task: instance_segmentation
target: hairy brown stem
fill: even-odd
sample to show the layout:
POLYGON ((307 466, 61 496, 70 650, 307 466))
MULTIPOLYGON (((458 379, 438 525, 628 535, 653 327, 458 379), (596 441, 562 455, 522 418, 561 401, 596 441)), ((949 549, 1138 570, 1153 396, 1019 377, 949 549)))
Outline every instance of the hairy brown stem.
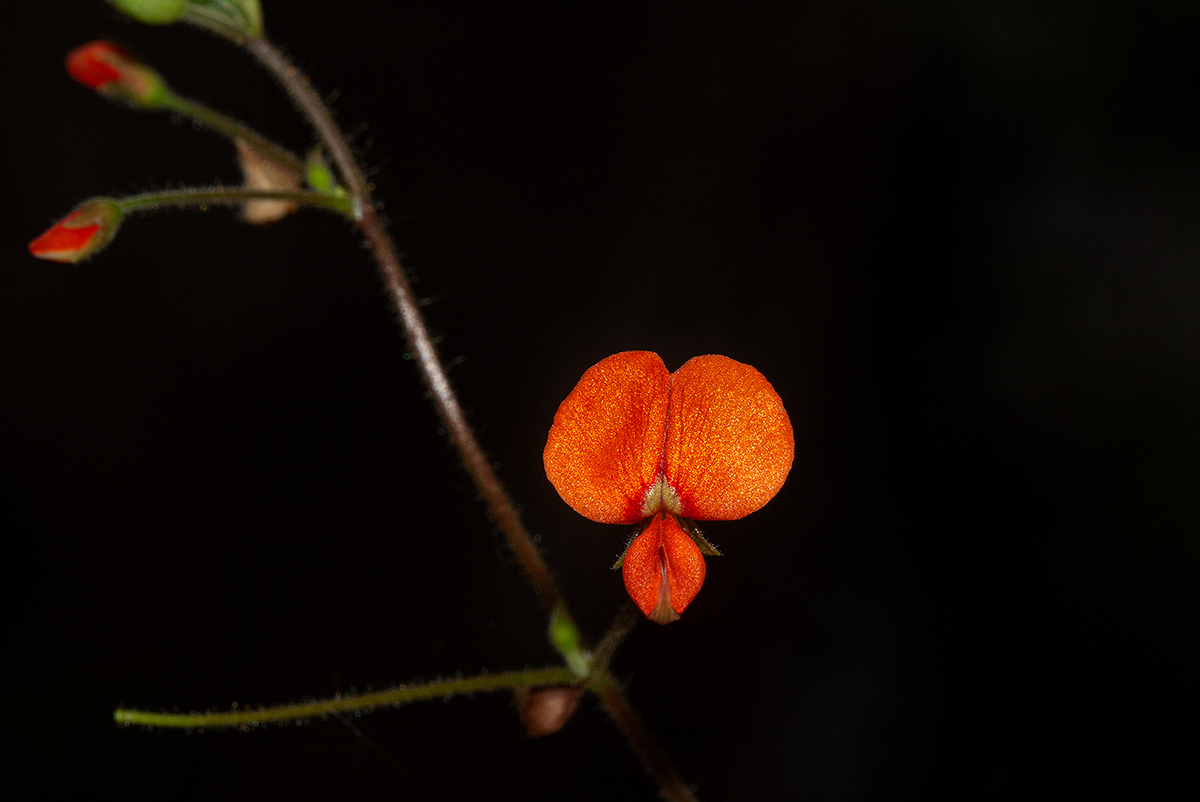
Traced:
MULTIPOLYGON (((303 113, 307 116, 327 148, 355 204, 354 217, 375 258, 381 276, 399 316, 422 375, 454 445, 495 520, 547 609, 566 611, 558 585, 479 444, 452 389, 395 248, 378 215, 363 173, 330 111, 307 78, 268 40, 235 38, 275 75, 303 113)), ((694 797, 606 669, 593 676, 591 690, 595 693, 666 798, 675 802, 696 802, 694 797)), ((609 650, 614 649, 627 628, 619 626, 609 650)))
POLYGON ((490 511, 548 610, 561 599, 561 593, 550 571, 478 442, 452 389, 393 243, 378 215, 364 176, 329 110, 306 77, 276 48, 264 39, 250 39, 245 45, 281 82, 293 99, 310 120, 327 148, 356 205, 355 214, 359 227, 375 257, 381 277, 397 311, 425 383, 432 394, 439 414, 455 447, 490 511))
POLYGON ((593 651, 593 660, 597 671, 606 670, 608 665, 619 646, 635 627, 641 618, 641 613, 630 599, 624 604, 600 641, 593 651))
POLYGON ((610 673, 605 669, 595 677, 589 688, 602 702, 626 740, 656 783, 664 797, 672 802, 698 802, 692 792, 685 784, 667 755, 657 743, 610 673))

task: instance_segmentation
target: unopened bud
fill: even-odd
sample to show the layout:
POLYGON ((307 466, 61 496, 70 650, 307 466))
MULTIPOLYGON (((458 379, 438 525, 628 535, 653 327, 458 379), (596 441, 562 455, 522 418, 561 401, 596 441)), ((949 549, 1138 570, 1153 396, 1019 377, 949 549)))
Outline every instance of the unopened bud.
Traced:
POLYGON ((84 203, 29 244, 29 253, 38 258, 63 263, 77 263, 104 248, 117 232, 123 217, 121 207, 111 198, 94 198, 84 203))
POLYGON ((555 733, 565 725, 575 711, 583 692, 582 687, 568 686, 548 686, 544 687, 519 687, 515 692, 519 715, 529 737, 539 737, 555 733))
POLYGON ((80 83, 105 95, 144 108, 158 107, 166 91, 166 84, 158 73, 138 60, 125 50, 107 41, 97 40, 80 46, 71 51, 66 58, 66 68, 70 76, 80 83))
MULTIPOLYGON (((264 155, 252 146, 240 139, 235 139, 234 143, 244 178, 245 189, 273 191, 298 191, 300 187, 300 178, 286 168, 264 155)), ((242 219, 251 224, 264 224, 277 221, 298 209, 298 204, 285 200, 255 200, 244 203, 242 219)))

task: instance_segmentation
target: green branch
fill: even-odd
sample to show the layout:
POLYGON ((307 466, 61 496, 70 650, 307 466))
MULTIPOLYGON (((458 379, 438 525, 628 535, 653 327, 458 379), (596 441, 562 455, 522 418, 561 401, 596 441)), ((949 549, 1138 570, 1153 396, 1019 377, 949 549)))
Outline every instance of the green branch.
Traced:
POLYGON ((540 686, 570 684, 576 681, 574 674, 565 666, 543 669, 479 675, 474 677, 403 686, 382 691, 343 696, 310 702, 255 709, 251 708, 219 713, 159 713, 119 708, 113 712, 114 721, 119 724, 191 729, 207 728, 248 727, 270 722, 291 721, 345 712, 365 710, 383 706, 395 706, 420 700, 530 686, 540 686))
POLYGON ((281 201, 333 210, 352 218, 352 204, 350 198, 342 194, 299 190, 254 190, 239 188, 210 187, 206 188, 191 188, 144 193, 114 200, 122 212, 153 209, 169 205, 181 206, 238 205, 255 201, 281 201))

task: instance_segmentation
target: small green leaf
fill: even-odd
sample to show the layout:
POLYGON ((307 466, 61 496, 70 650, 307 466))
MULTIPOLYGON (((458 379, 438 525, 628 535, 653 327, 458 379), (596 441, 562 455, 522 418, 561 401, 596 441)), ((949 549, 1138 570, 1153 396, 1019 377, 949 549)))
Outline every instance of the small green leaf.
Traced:
POLYGON ((335 185, 332 172, 325 161, 320 148, 316 148, 309 154, 306 165, 306 178, 309 185, 315 190, 322 192, 331 192, 335 185))
POLYGON ((721 552, 707 540, 695 521, 675 515, 673 516, 684 531, 690 537, 700 550, 703 555, 710 556, 722 556, 721 552))
POLYGON ((592 665, 591 657, 582 647, 580 634, 575 624, 560 602, 551 613, 549 635, 552 643, 558 652, 562 655, 571 671, 581 679, 589 675, 592 665))

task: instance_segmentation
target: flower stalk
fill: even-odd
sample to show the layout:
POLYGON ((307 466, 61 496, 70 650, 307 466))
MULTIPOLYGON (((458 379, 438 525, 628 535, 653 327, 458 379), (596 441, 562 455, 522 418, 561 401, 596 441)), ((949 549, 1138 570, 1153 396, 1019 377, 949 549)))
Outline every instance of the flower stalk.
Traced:
POLYGON ((610 673, 606 669, 596 677, 589 688, 601 701, 616 725, 642 763, 643 767, 656 783, 663 797, 674 802, 697 802, 696 797, 684 782, 668 756, 651 734, 610 673))
POLYGON ((166 87, 155 108, 174 112, 235 141, 240 140, 251 146, 262 155, 294 174, 302 178, 306 176, 307 166, 304 161, 297 156, 246 125, 203 104, 175 93, 166 87))
POLYGON ((489 674, 418 684, 408 684, 387 690, 347 695, 307 702, 263 708, 248 708, 225 712, 167 713, 118 708, 113 713, 114 721, 119 724, 183 729, 236 728, 257 726, 266 723, 291 721, 387 706, 395 706, 421 700, 533 686, 552 686, 573 682, 573 676, 568 668, 555 667, 542 669, 489 674))
POLYGON ((297 156, 246 125, 199 102, 175 93, 158 72, 136 58, 124 49, 104 40, 97 40, 80 46, 71 51, 66 58, 67 72, 73 79, 105 96, 144 110, 161 110, 173 112, 187 118, 236 142, 241 141, 254 148, 259 154, 302 180, 306 175, 309 166, 297 156))
POLYGON ((203 207, 214 205, 235 206, 257 201, 280 201, 335 211, 348 217, 352 217, 352 207, 349 199, 344 195, 306 190, 258 190, 238 188, 210 187, 206 188, 191 188, 144 193, 115 200, 123 212, 150 210, 170 206, 203 207))
POLYGON ((186 206, 204 208, 211 205, 246 206, 268 202, 279 202, 299 206, 310 206, 335 211, 353 220, 353 206, 350 199, 342 192, 320 192, 305 190, 262 190, 239 188, 208 187, 149 192, 123 198, 92 198, 85 202, 29 244, 30 254, 44 260, 65 263, 78 263, 100 251, 113 239, 125 217, 129 212, 150 210, 171 206, 186 206))

